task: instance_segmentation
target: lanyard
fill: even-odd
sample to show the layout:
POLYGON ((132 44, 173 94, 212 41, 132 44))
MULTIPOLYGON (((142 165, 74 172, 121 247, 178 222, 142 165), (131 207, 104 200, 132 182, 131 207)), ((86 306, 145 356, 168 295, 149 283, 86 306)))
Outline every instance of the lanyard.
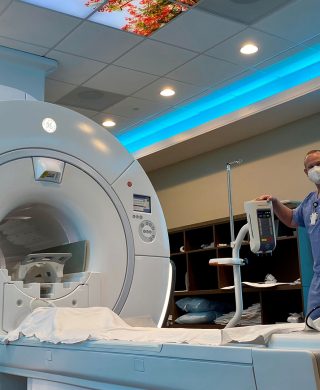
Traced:
POLYGON ((311 215, 310 216, 310 223, 311 225, 315 225, 318 219, 318 214, 316 210, 318 206, 318 201, 314 201, 313 204, 313 211, 311 215))

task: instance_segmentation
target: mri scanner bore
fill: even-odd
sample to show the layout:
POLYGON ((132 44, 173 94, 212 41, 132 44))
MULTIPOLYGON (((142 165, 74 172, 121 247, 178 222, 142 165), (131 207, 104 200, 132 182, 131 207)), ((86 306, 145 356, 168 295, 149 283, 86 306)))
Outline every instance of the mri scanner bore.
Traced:
POLYGON ((79 114, 67 109, 47 103, 32 101, 0 102, 3 133, 0 149, 0 177, 2 190, 0 196, 0 288, 3 298, 0 304, 0 324, 3 331, 11 331, 37 306, 62 306, 79 307, 106 306, 124 318, 130 317, 149 316, 156 326, 161 326, 165 318, 172 281, 172 274, 166 225, 158 199, 152 186, 141 167, 110 133, 93 122, 79 114))

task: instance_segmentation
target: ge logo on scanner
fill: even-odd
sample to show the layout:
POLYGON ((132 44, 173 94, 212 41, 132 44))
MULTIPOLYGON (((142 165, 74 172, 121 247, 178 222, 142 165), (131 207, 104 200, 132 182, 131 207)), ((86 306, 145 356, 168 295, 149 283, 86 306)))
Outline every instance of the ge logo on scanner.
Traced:
POLYGON ((44 118, 42 122, 42 126, 43 130, 44 130, 48 133, 54 133, 56 130, 57 126, 55 121, 51 118, 44 118))

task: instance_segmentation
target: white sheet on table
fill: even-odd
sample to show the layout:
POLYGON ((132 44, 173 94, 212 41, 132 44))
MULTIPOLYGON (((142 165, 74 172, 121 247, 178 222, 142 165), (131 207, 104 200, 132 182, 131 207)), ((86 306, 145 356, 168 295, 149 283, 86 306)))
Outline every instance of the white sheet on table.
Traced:
POLYGON ((167 343, 189 343, 198 340, 201 344, 202 334, 206 334, 206 339, 213 345, 221 345, 221 331, 216 329, 203 331, 200 329, 182 329, 178 328, 172 329, 168 328, 160 329, 152 327, 133 327, 129 325, 116 314, 109 309, 104 307, 82 308, 70 308, 42 307, 36 309, 24 319, 18 328, 8 333, 5 341, 13 341, 18 339, 22 335, 28 337, 35 337, 42 341, 57 343, 75 343, 86 340, 112 340, 167 343))
POLYGON ((290 324, 268 325, 238 328, 230 328, 222 330, 216 329, 155 328, 149 327, 132 327, 109 309, 104 307, 82 308, 71 308, 41 307, 36 309, 23 320, 19 327, 13 331, 9 332, 5 340, 7 342, 16 340, 23 336, 37 338, 41 341, 70 344, 88 340, 103 340, 107 341, 116 340, 137 342, 170 343, 184 343, 216 346, 225 344, 229 342, 255 342, 259 339, 266 343, 272 333, 286 333, 303 329, 303 324, 290 324))
POLYGON ((226 344, 231 342, 244 343, 250 343, 267 344, 272 334, 277 334, 290 333, 294 332, 303 331, 305 327, 305 323, 282 323, 284 324, 261 325, 248 326, 223 329, 222 332, 222 339, 221 337, 222 344, 226 344))

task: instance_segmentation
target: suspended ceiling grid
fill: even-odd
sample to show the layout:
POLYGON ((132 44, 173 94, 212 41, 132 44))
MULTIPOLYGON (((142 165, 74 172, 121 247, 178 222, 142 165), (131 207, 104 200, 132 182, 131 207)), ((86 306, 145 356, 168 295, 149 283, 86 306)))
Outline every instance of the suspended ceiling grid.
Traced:
MULTIPOLYGON (((0 45, 55 59, 59 65, 56 71, 49 75, 46 84, 46 101, 63 105, 84 114, 99 123, 108 118, 115 120, 116 126, 110 130, 116 135, 122 134, 193 101, 216 91, 225 86, 248 75, 262 73, 270 65, 303 50, 315 50, 314 45, 320 42, 320 1, 314 0, 200 0, 197 6, 180 15, 168 24, 148 37, 143 37, 15 0, 0 0, 0 45), (254 55, 245 57, 239 53, 240 44, 248 40, 256 42, 260 50, 254 55), (164 86, 172 86, 176 91, 175 96, 165 99, 158 94, 164 86)), ((154 169, 161 165, 192 156, 192 151, 183 156, 183 149, 172 158, 173 148, 162 163, 150 165, 154 169)), ((309 99, 307 104, 301 104, 301 116, 316 112, 318 106, 309 99)), ((237 138, 241 139, 255 134, 252 129, 249 133, 239 127, 237 138)), ((222 141, 215 143, 213 137, 212 148, 224 145, 222 141)), ((208 150, 208 142, 205 149, 197 148, 197 153, 208 150)), ((287 114, 285 121, 296 118, 287 114)), ((150 162, 152 151, 145 158, 150 162)), ((313 97, 318 100, 318 94, 314 93, 313 97)))

